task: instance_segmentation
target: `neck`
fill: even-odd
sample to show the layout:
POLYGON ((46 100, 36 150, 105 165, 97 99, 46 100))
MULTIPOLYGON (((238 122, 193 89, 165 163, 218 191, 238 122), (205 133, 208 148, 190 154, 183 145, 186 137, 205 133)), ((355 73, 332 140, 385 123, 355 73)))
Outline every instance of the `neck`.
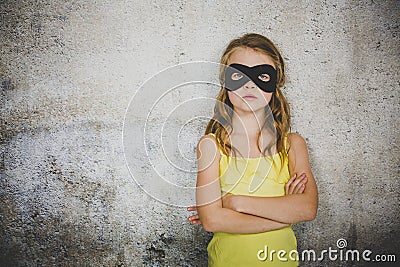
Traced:
POLYGON ((233 133, 245 133, 249 135, 256 134, 260 131, 265 119, 264 110, 258 110, 260 111, 253 112, 249 112, 235 111, 232 120, 233 133))

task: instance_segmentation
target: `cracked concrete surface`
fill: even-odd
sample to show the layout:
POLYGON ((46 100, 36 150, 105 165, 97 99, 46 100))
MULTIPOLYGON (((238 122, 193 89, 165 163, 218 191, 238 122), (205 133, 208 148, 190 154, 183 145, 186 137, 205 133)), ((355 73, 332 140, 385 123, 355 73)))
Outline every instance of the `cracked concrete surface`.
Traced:
MULTIPOLYGON (((0 3, 1 27, 0 88, 1 92, 0 235, 0 266, 62 265, 119 266, 205 266, 207 261, 206 245, 213 235, 185 221, 189 214, 185 209, 163 204, 141 190, 131 177, 124 160, 121 134, 125 112, 131 98, 139 86, 157 72, 179 63, 198 60, 217 61, 228 41, 246 32, 261 33, 272 39, 278 46, 286 59, 288 82, 283 91, 291 104, 293 131, 300 133, 307 141, 312 169, 319 188, 319 208, 316 220, 294 225, 299 249, 313 249, 318 252, 330 247, 335 248, 338 238, 346 238, 349 249, 370 250, 374 253, 394 254, 400 252, 399 211, 399 33, 400 1, 282 1, 253 3, 242 1, 92 1, 73 0, 13 1, 5 0, 0 3)), ((304 266, 349 266, 349 262, 331 262, 327 258, 322 262, 307 262, 304 266)), ((365 262, 353 262, 354 266, 364 266, 365 262)), ((209 96, 214 98, 217 92, 209 91, 209 96)), ((162 171, 170 166, 160 165, 162 171)), ((193 143, 194 138, 186 136, 193 143)))

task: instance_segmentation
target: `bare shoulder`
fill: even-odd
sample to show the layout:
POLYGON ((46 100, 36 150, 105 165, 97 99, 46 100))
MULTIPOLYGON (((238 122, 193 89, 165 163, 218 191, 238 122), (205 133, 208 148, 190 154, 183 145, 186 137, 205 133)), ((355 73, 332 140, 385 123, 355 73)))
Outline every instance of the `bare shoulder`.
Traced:
POLYGON ((217 142, 215 136, 212 134, 206 134, 208 135, 204 135, 199 139, 197 147, 199 148, 210 149, 214 148, 217 149, 217 142))
POLYGON ((210 182, 209 179, 213 179, 217 176, 219 169, 220 154, 218 150, 217 142, 214 136, 210 134, 201 137, 198 142, 196 151, 197 157, 198 169, 199 173, 205 174, 197 179, 202 181, 198 181, 199 184, 206 183, 210 182))
POLYGON ((203 135, 199 140, 197 145, 197 149, 198 157, 205 154, 206 158, 214 157, 219 155, 218 150, 218 146, 217 141, 214 135, 210 134, 206 134, 208 135, 203 135))
POLYGON ((296 133, 288 133, 288 150, 291 151, 291 150, 295 152, 302 151, 304 151, 305 148, 307 152, 307 144, 305 140, 300 134, 296 133))

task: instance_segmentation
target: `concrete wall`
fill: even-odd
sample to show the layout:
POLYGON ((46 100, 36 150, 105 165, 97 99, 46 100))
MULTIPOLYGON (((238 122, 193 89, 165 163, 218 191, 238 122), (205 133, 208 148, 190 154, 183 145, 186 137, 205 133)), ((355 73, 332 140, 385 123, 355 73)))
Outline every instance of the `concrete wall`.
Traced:
MULTIPOLYGON (((400 256, 399 197, 399 21, 400 1, 264 1, 251 4, 247 1, 90 1, 76 0, 14 1, 2 0, 0 4, 1 78, 0 262, 2 266, 49 265, 138 266, 205 266, 207 260, 206 245, 213 235, 185 221, 189 214, 184 208, 165 204, 146 193, 136 184, 127 167, 121 138, 125 113, 133 95, 144 82, 159 71, 183 62, 201 60, 217 62, 226 44, 233 38, 247 32, 258 32, 274 40, 286 59, 288 82, 284 90, 292 109, 293 131, 301 134, 307 141, 313 173, 319 188, 319 208, 316 220, 294 225, 300 250, 313 249, 318 252, 331 247, 335 249, 338 238, 346 239, 348 248, 400 256)), ((194 144, 204 129, 204 121, 197 120, 191 128, 193 134, 181 136, 190 146, 181 145, 193 158, 194 144)), ((364 266, 365 262, 330 261, 326 256, 323 262, 306 262, 303 266, 364 266)), ((168 163, 156 165, 165 175, 177 178, 178 172, 170 171, 168 163)), ((186 178, 189 184, 195 184, 195 174, 188 172, 186 178)), ((207 97, 215 97, 217 90, 202 91, 207 97)), ((137 127, 142 129, 143 121, 137 118, 137 127)), ((137 155, 130 155, 137 163, 142 159, 137 155)), ((178 115, 176 127, 183 127, 178 115)), ((208 106, 203 112, 210 114, 212 107, 208 106)), ((168 113, 171 108, 167 106, 160 110, 168 113)))

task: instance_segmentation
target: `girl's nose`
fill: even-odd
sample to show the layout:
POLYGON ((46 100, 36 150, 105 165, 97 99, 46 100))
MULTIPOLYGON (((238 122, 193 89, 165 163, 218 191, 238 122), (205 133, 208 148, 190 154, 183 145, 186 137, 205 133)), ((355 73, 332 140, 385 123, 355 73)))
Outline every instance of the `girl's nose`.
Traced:
POLYGON ((250 89, 251 88, 252 89, 256 87, 255 83, 251 80, 249 81, 244 85, 245 89, 250 89))

